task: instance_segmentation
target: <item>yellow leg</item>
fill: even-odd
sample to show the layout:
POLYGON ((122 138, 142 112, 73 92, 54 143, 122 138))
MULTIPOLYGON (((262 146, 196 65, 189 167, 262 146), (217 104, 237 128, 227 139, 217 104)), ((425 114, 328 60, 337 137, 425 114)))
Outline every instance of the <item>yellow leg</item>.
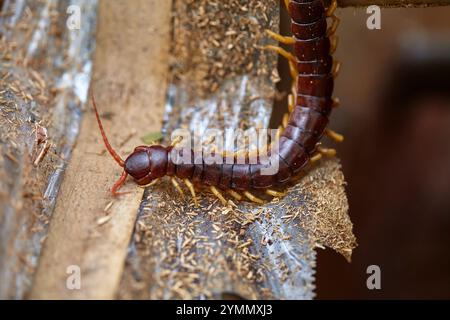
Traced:
POLYGON ((287 113, 285 113, 282 120, 282 127, 285 128, 288 126, 289 120, 289 114, 287 113))
POLYGON ((297 64, 293 62, 290 60, 289 59, 289 64, 290 74, 294 82, 295 85, 295 80, 296 80, 298 75, 298 71, 297 64))
POLYGON ((249 192, 248 191, 244 191, 244 193, 245 197, 246 197, 251 201, 259 204, 263 204, 265 203, 264 200, 261 199, 255 196, 249 192))
POLYGON ((284 130, 283 126, 281 124, 278 128, 275 139, 278 140, 279 140, 284 130))
POLYGON ((297 94, 297 85, 296 80, 294 80, 292 85, 291 88, 291 92, 293 96, 294 100, 295 101, 297 94))
POLYGON ((184 182, 188 188, 193 198, 195 206, 198 207, 198 203, 195 190, 193 184, 187 179, 183 179, 184 182))
POLYGON ((329 36, 331 36, 335 34, 337 29, 339 25, 341 20, 337 17, 338 16, 333 15, 331 17, 333 21, 329 28, 328 27, 327 34, 329 36))
POLYGON ((264 192, 267 194, 274 197, 283 197, 287 194, 284 192, 279 192, 275 190, 269 189, 268 189, 264 192))
POLYGON ((290 0, 284 0, 285 6, 288 11, 289 11, 289 4, 290 0))
POLYGON ((295 64, 296 63, 296 59, 295 56, 287 51, 280 47, 271 45, 268 45, 264 47, 265 49, 274 51, 281 55, 287 59, 291 62, 295 64))
POLYGON ((144 188, 155 185, 155 184, 159 182, 160 179, 158 178, 154 180, 148 184, 144 185, 139 185, 140 188, 144 188))
POLYGON ((339 142, 339 143, 344 141, 344 136, 332 130, 327 128, 325 131, 325 134, 332 139, 337 142, 339 142))
POLYGON ((182 197, 183 199, 184 197, 184 193, 176 179, 173 177, 171 177, 171 181, 176 190, 179 192, 182 197))
POLYGON ((333 69, 332 73, 334 78, 336 78, 338 76, 340 69, 341 64, 340 62, 335 60, 333 63, 333 69))
POLYGON ((337 153, 335 149, 329 148, 318 147, 318 152, 323 155, 329 157, 334 157, 336 154, 337 153))
POLYGON ((336 98, 336 97, 331 100, 333 100, 333 104, 332 107, 335 108, 339 107, 340 103, 340 102, 339 98, 336 98))
POLYGON ((211 185, 210 189, 215 196, 219 199, 224 206, 228 205, 227 204, 227 201, 223 196, 217 189, 216 187, 212 186, 211 185))
POLYGON ((178 136, 171 142, 171 146, 174 147, 179 143, 181 142, 183 138, 180 136, 178 136))
POLYGON ((289 113, 293 112, 295 104, 294 97, 292 94, 289 94, 288 99, 288 107, 289 113))
POLYGON ((333 0, 331 4, 328 8, 326 14, 329 17, 331 17, 334 13, 337 8, 338 4, 337 5, 337 0, 333 0))
POLYGON ((231 189, 228 189, 227 191, 232 197, 238 201, 241 201, 242 200, 242 196, 238 193, 235 191, 231 189))
POLYGON ((330 54, 334 54, 337 48, 339 40, 339 37, 335 35, 331 38, 331 41, 330 54))
POLYGON ((317 162, 318 161, 322 158, 322 154, 321 153, 317 153, 312 157, 310 158, 310 162, 313 163, 317 162))
POLYGON ((287 45, 291 45, 295 43, 295 39, 292 37, 287 36, 283 36, 272 31, 268 29, 265 30, 269 37, 279 42, 287 45))

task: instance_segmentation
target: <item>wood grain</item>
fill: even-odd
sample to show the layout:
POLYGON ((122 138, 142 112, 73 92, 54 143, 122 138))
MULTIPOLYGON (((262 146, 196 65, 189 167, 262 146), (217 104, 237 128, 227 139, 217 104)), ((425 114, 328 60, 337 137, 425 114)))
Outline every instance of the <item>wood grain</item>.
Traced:
POLYGON ((84 13, 81 28, 74 33, 66 27, 66 15, 60 14, 54 16, 49 27, 48 11, 65 13, 71 0, 56 1, 5 1, 0 19, 0 29, 2 33, 0 67, 1 73, 9 76, 0 78, 0 257, 0 299, 22 299, 29 294, 44 240, 47 235, 49 220, 53 211, 67 161, 72 152, 81 122, 80 114, 87 97, 87 90, 92 74, 92 61, 95 44, 94 34, 97 17, 97 0, 80 0, 76 2, 84 13), (61 68, 60 61, 65 62, 65 67, 61 68))
MULTIPOLYGON (((35 299, 108 299, 113 298, 121 275, 126 254, 142 195, 142 189, 126 184, 124 190, 132 193, 114 200, 108 191, 121 172, 121 168, 103 151, 104 147, 92 112, 88 109, 84 117, 78 142, 67 170, 50 226, 49 232, 40 261, 31 295, 35 299), (66 286, 68 275, 65 270, 72 265, 79 266, 81 271, 81 290, 69 290, 66 286), (106 214, 105 209, 112 200, 112 205, 106 214)), ((170 1, 157 2, 141 0, 127 1, 100 1, 97 35, 97 46, 92 86, 111 142, 124 157, 134 146, 142 144, 136 132, 143 133, 159 130, 163 112, 170 24, 170 1)))

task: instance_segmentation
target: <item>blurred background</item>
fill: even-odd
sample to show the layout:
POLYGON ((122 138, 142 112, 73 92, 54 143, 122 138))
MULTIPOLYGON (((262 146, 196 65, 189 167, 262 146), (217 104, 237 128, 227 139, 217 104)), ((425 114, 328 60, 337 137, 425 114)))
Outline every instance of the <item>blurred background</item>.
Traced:
MULTIPOLYGON (((336 10, 341 23, 338 29, 339 43, 335 58, 342 63, 341 70, 335 84, 335 96, 340 99, 341 105, 332 115, 330 127, 345 135, 345 143, 336 146, 346 179, 350 213, 358 243, 351 264, 331 250, 318 250, 317 279, 317 299, 333 299, 450 298, 450 18, 450 7, 430 8, 381 8, 381 30, 369 30, 366 25, 368 15, 365 9, 346 8, 336 10), (375 264, 381 268, 381 290, 368 290, 366 283, 368 276, 366 268, 375 264)), ((282 9, 282 34, 290 34, 289 18, 282 9)), ((283 77, 278 89, 285 92, 289 86, 289 77, 283 77)), ((282 58, 278 64, 281 74, 288 74, 287 63, 282 58)), ((272 124, 277 123, 283 112, 274 115, 272 124)), ((285 101, 276 104, 276 109, 285 108, 285 101)))
POLYGON ((331 127, 346 135, 345 143, 337 147, 348 184, 347 188, 351 217, 359 245, 354 252, 352 263, 348 263, 340 256, 330 250, 318 250, 317 298, 450 298, 450 18, 450 7, 381 9, 381 30, 370 30, 365 26, 368 15, 363 9, 339 9, 337 15, 342 19, 338 32, 340 39, 336 57, 343 64, 336 82, 336 95, 341 101, 341 106, 332 116, 331 127), (381 268, 381 290, 368 290, 366 286, 367 267, 374 264, 381 268))

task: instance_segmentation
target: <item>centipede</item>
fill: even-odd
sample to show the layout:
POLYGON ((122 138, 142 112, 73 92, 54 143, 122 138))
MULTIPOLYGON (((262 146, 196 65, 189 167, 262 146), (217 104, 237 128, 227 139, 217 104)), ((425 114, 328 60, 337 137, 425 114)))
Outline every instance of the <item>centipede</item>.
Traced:
POLYGON ((267 45, 265 49, 275 51, 288 60, 292 82, 292 91, 288 96, 288 111, 283 118, 278 139, 279 147, 274 155, 279 164, 278 171, 272 174, 263 173, 264 164, 258 160, 254 163, 225 162, 210 164, 201 159, 195 162, 179 163, 173 159, 173 149, 178 141, 173 141, 168 147, 158 144, 146 146, 138 146, 124 161, 111 146, 105 133, 93 94, 92 105, 105 147, 114 160, 123 168, 123 172, 111 190, 113 197, 125 194, 118 191, 130 175, 138 186, 153 185, 165 176, 169 177, 174 187, 183 194, 180 182, 184 182, 197 206, 198 202, 196 192, 197 186, 208 188, 224 205, 228 205, 227 195, 239 201, 244 200, 260 204, 266 203, 265 196, 282 197, 286 194, 282 190, 310 163, 318 161, 322 156, 334 156, 336 150, 321 147, 321 139, 325 135, 338 142, 343 141, 343 136, 327 128, 331 112, 339 103, 337 99, 333 98, 334 80, 339 70, 340 64, 332 58, 337 46, 337 38, 335 34, 340 20, 335 14, 338 2, 334 0, 328 6, 321 0, 284 0, 284 4, 290 15, 291 35, 286 37, 266 29, 269 37, 294 49, 289 51, 279 46, 267 45))

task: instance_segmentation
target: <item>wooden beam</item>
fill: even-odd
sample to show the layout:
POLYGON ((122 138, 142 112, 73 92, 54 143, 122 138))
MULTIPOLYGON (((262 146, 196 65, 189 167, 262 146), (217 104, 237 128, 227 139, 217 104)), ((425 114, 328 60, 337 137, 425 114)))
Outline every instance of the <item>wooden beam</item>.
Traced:
MULTIPOLYGON (((131 184, 123 188, 131 194, 116 199, 112 197, 109 190, 121 173, 121 169, 104 150, 103 143, 94 116, 89 107, 85 113, 78 141, 64 179, 39 265, 31 295, 35 299, 110 299, 114 297, 122 272, 130 238, 133 230, 143 190, 131 184), (68 266, 79 266, 81 273, 81 290, 69 290, 66 285, 68 266)), ((142 144, 136 132, 142 133, 159 130, 164 106, 166 73, 168 65, 167 57, 170 35, 170 1, 105 1, 99 3, 99 18, 93 80, 91 86, 94 90, 108 136, 121 155, 126 156, 134 146, 142 144)))
MULTIPOLYGON (((55 7, 55 1, 4 1, 0 18, 1 41, 0 76, 0 198, 0 299, 22 299, 29 294, 44 240, 48 232, 48 223, 53 211, 67 161, 70 157, 79 130, 81 109, 87 97, 87 87, 92 74, 91 67, 95 41, 91 35, 95 32, 97 0, 78 0, 77 4, 83 14, 83 22, 76 32, 71 33, 66 24, 67 16, 63 14, 54 15, 50 22, 49 15, 55 7), (53 61, 64 61, 64 69, 53 61)), ((58 5, 64 12, 72 0, 59 0, 58 5)))

